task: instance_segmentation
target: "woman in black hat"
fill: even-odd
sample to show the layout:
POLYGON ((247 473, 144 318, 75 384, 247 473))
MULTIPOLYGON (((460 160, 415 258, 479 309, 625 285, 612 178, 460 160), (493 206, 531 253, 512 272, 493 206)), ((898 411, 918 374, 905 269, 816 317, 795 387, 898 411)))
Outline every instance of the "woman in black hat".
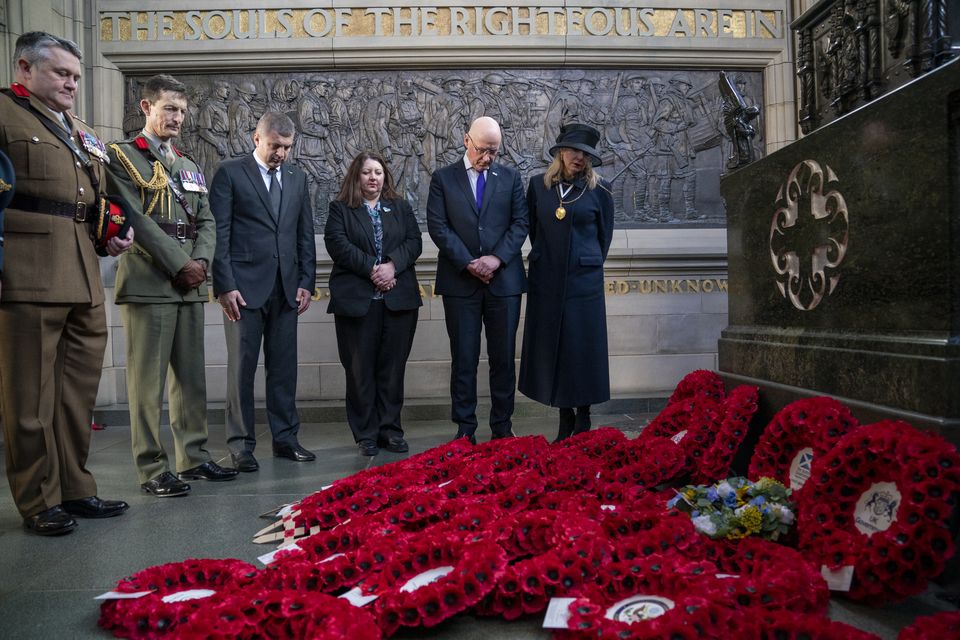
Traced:
POLYGON ((519 380, 520 393, 544 404, 561 408, 557 441, 590 429, 590 405, 608 400, 610 395, 603 265, 612 240, 614 208, 610 185, 593 170, 602 162, 596 146, 601 134, 589 125, 570 124, 563 127, 554 147, 549 150, 554 159, 545 173, 531 178, 527 193, 530 221, 529 285, 519 380))

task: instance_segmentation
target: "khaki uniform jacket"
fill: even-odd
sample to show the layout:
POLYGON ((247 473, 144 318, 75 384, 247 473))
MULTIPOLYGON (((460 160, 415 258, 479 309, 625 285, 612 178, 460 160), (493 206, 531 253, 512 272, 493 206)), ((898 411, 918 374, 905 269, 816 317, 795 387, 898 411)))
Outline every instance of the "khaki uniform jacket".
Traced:
POLYGON ((157 222, 170 223, 188 220, 187 215, 169 187, 162 189, 150 216, 141 215, 134 218, 135 245, 121 256, 116 279, 116 303, 171 303, 208 301, 207 283, 182 295, 173 285, 171 279, 192 259, 203 259, 212 264, 216 241, 216 223, 209 207, 207 194, 185 188, 181 171, 203 173, 193 160, 177 151, 177 158, 172 165, 154 153, 153 148, 143 136, 138 136, 108 146, 110 161, 108 177, 108 191, 123 196, 140 214, 145 214, 155 194, 153 190, 141 188, 118 156, 115 145, 133 166, 143 181, 149 183, 154 175, 155 163, 160 162, 166 175, 185 198, 194 212, 197 231, 197 240, 177 240, 159 227, 157 222))
MULTIPOLYGON (((2 302, 89 303, 95 306, 103 304, 104 296, 98 261, 91 235, 92 225, 68 218, 8 208, 5 217, 4 266, 2 274, 2 302)), ((79 162, 70 149, 43 125, 39 119, 50 112, 37 98, 30 96, 29 101, 36 109, 26 110, 6 94, 0 94, 0 147, 10 158, 15 170, 17 194, 68 203, 84 202, 88 221, 95 217, 98 197, 89 173, 79 162)), ((75 116, 66 113, 77 141, 78 129, 99 138, 94 130, 75 116)), ((103 161, 90 155, 102 191, 106 182, 103 161)))

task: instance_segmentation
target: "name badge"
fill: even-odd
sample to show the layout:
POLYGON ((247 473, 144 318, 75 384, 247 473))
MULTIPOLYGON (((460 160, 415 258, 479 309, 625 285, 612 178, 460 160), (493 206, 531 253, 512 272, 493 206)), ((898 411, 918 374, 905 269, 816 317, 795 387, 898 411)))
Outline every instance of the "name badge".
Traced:
POLYGON ((91 155, 103 161, 108 161, 107 151, 104 143, 94 136, 81 129, 79 131, 80 140, 85 150, 91 155))
POLYGON ((204 175, 200 172, 182 170, 179 172, 181 185, 185 190, 200 193, 208 193, 204 175))

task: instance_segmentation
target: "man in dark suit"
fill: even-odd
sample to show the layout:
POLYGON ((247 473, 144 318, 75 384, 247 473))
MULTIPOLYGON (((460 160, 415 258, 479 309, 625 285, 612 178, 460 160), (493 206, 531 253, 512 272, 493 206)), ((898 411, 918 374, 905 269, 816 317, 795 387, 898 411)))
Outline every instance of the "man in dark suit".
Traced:
POLYGON ((224 325, 228 355, 226 419, 227 443, 238 471, 256 472, 253 388, 260 349, 263 343, 266 378, 266 403, 274 455, 297 461, 312 461, 316 456, 300 445, 297 436, 300 424, 295 402, 297 375, 297 317, 308 309, 315 287, 316 255, 313 218, 305 173, 299 168, 285 163, 294 141, 294 123, 285 114, 269 111, 260 118, 253 139, 256 148, 251 155, 222 163, 211 184, 211 207, 216 220, 218 241, 213 269, 214 290, 228 320, 224 325))
POLYGON ((498 123, 488 116, 475 119, 464 138, 465 154, 461 160, 439 170, 432 175, 427 208, 428 230, 439 251, 435 290, 442 295, 447 329, 451 345, 451 418, 458 426, 457 437, 467 437, 475 442, 477 393, 476 382, 480 351, 481 328, 485 326, 490 374, 491 411, 489 420, 494 439, 511 436, 516 381, 515 368, 515 338, 519 320, 521 295, 526 289, 526 279, 520 252, 528 231, 528 215, 521 178, 516 170, 494 162, 501 145, 502 135, 498 123))

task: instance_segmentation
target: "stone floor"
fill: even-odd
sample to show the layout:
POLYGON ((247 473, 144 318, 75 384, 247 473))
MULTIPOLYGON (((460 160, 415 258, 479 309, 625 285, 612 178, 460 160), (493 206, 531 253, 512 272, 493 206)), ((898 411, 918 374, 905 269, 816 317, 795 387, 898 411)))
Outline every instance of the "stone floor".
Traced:
MULTIPOLYGON (((110 636, 97 627, 98 605, 92 598, 112 588, 117 580, 148 566, 191 558, 236 558, 256 564, 256 558, 273 548, 252 543, 253 534, 268 523, 257 516, 312 492, 333 481, 371 465, 386 464, 401 457, 387 452, 372 459, 359 457, 345 423, 311 422, 301 428, 301 442, 319 455, 315 463, 298 463, 270 457, 269 436, 260 433, 260 472, 242 475, 237 481, 218 484, 195 482, 189 497, 160 500, 139 492, 131 459, 129 429, 117 423, 94 433, 89 466, 97 478, 101 497, 127 500, 132 506, 124 516, 105 520, 81 520, 79 528, 68 536, 44 539, 25 533, 12 501, 4 473, 0 486, 0 638, 105 638, 110 636)), ((829 615, 891 640, 917 616, 952 608, 938 597, 942 588, 933 586, 924 594, 899 605, 873 609, 834 598, 829 615)), ((462 616, 430 629, 402 633, 397 637, 443 639, 524 639, 547 638, 540 616, 512 623, 462 616)), ((450 437, 452 429, 445 419, 407 421, 407 436, 414 454, 442 443, 450 437)), ((514 426, 518 435, 555 434, 555 418, 521 413, 514 426)), ((611 413, 595 416, 594 425, 612 425, 628 431, 639 431, 648 415, 611 413)), ((217 461, 226 457, 222 425, 211 425, 210 450, 217 461)), ((169 432, 165 436, 172 452, 169 432)))

